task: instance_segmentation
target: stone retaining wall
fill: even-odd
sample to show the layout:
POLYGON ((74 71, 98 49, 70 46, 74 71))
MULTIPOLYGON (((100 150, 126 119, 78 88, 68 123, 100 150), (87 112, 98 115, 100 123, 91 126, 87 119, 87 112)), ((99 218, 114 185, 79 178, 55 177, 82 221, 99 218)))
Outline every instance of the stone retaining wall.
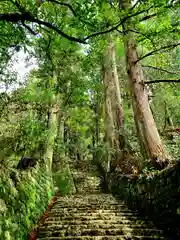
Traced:
POLYGON ((41 166, 37 165, 35 169, 30 169, 23 171, 18 171, 14 169, 7 169, 6 167, 0 166, 0 239, 12 240, 16 239, 21 240, 27 239, 27 236, 30 230, 34 227, 38 220, 41 215, 47 207, 49 201, 52 197, 52 178, 50 174, 46 170, 45 166, 41 166))
POLYGON ((115 173, 111 173, 108 177, 108 182, 109 188, 119 199, 124 200, 128 207, 133 209, 137 209, 141 212, 143 212, 161 228, 173 239, 180 239, 180 160, 175 165, 161 171, 155 171, 157 172, 137 176, 133 175, 126 176, 121 174, 115 173))

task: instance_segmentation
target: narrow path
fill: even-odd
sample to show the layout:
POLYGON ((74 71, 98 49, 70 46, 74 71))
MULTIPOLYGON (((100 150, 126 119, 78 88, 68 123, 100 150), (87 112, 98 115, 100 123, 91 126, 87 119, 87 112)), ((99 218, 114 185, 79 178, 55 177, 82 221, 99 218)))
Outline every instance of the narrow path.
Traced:
POLYGON ((165 239, 161 231, 157 229, 150 223, 140 217, 135 213, 126 208, 126 206, 122 203, 117 202, 115 198, 109 194, 99 194, 95 194, 83 195, 75 195, 67 197, 59 197, 57 202, 43 226, 40 227, 38 239, 45 240, 68 239, 81 239, 83 240, 94 239, 100 240, 111 239, 165 239))
POLYGON ((101 192, 100 185, 100 180, 97 176, 94 170, 85 172, 72 171, 76 184, 77 194, 70 196, 62 197, 58 197, 57 202, 52 209, 43 226, 40 226, 38 236, 39 240, 73 239, 86 240, 94 239, 95 240, 123 240, 127 239, 131 240, 140 239, 168 239, 163 236, 162 231, 158 229, 146 219, 128 209, 124 203, 117 200, 110 194, 105 194, 101 192))

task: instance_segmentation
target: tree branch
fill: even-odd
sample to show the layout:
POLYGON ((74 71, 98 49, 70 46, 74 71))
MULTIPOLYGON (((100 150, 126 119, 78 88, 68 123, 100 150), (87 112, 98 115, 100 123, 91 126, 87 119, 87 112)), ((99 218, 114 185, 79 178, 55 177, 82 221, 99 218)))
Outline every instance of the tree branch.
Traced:
POLYGON ((169 74, 173 74, 177 75, 180 74, 176 72, 172 72, 168 70, 161 68, 147 65, 142 65, 142 67, 147 68, 151 68, 155 70, 165 72, 169 74))
POLYGON ((152 6, 147 9, 145 10, 142 10, 133 14, 130 15, 126 14, 126 16, 122 19, 121 20, 117 25, 107 30, 94 33, 84 38, 85 41, 91 38, 96 36, 105 34, 111 32, 115 30, 117 30, 117 28, 127 21, 129 18, 134 17, 140 14, 142 14, 142 13, 147 11, 151 9, 152 7, 152 6))
POLYGON ((168 80, 158 80, 146 81, 143 83, 148 84, 159 83, 163 83, 161 82, 166 83, 179 83, 180 81, 180 79, 174 80, 166 79, 168 80))
POLYGON ((130 32, 135 32, 133 33, 139 34, 143 36, 147 39, 150 40, 150 41, 154 47, 155 45, 155 44, 153 40, 150 36, 150 35, 140 32, 134 29, 129 29, 130 32))
POLYGON ((107 30, 94 33, 84 38, 85 41, 93 37, 105 34, 111 32, 115 30, 117 30, 117 29, 121 24, 121 22, 119 23, 115 26, 107 30))
POLYGON ((123 34, 123 32, 117 29, 115 30, 121 34, 123 34))
POLYGON ((27 25, 22 21, 22 25, 33 35, 37 35, 38 34, 34 31, 27 25))
POLYGON ((84 20, 83 20, 81 16, 78 16, 76 12, 70 4, 57 1, 58 0, 47 0, 48 2, 55 3, 62 6, 68 7, 75 17, 77 17, 81 22, 91 26, 92 27, 94 27, 94 25, 89 22, 88 22, 84 20))
POLYGON ((21 13, 25 13, 26 12, 24 7, 23 7, 16 1, 10 0, 12 4, 14 4, 21 13))
POLYGON ((60 5, 63 6, 68 7, 76 18, 77 15, 75 11, 71 5, 67 3, 60 2, 56 0, 46 0, 49 2, 55 3, 60 5))
POLYGON ((16 13, 12 13, 8 14, 9 13, 5 14, 0 14, 0 21, 3 21, 1 20, 14 23, 25 20, 23 14, 16 13))
POLYGON ((71 95, 72 97, 73 90, 71 90, 68 95, 66 99, 65 98, 64 106, 68 106, 67 105, 69 102, 71 95))
POLYGON ((22 22, 27 21, 33 22, 38 24, 41 25, 45 26, 55 31, 67 39, 72 41, 81 43, 86 44, 86 42, 82 39, 76 38, 68 35, 58 28, 52 24, 51 23, 40 20, 33 17, 28 13, 21 14, 17 13, 13 13, 9 14, 0 14, 0 21, 3 20, 8 22, 17 23, 20 21, 22 22))
POLYGON ((85 44, 87 44, 85 41, 85 40, 79 38, 73 37, 68 35, 58 28, 52 24, 48 22, 42 21, 38 19, 33 19, 33 22, 38 23, 40 25, 42 25, 47 27, 55 31, 65 38, 71 41, 77 42, 85 44))
POLYGON ((140 2, 140 0, 137 0, 135 4, 131 7, 131 12, 140 2))
POLYGON ((100 32, 94 33, 88 36, 83 39, 76 38, 68 35, 61 30, 57 27, 52 24, 51 23, 40 20, 33 17, 28 13, 22 14, 16 13, 12 13, 10 14, 0 14, 0 21, 4 20, 5 21, 15 23, 27 21, 34 22, 40 25, 46 26, 47 27, 55 31, 61 35, 69 40, 85 44, 87 44, 85 41, 95 36, 100 35, 107 33, 108 33, 117 29, 121 24, 121 22, 112 28, 111 29, 100 32))
POLYGON ((152 51, 139 58, 135 63, 135 64, 143 59, 147 57, 155 54, 162 50, 166 50, 167 51, 176 47, 180 45, 180 43, 176 43, 178 44, 167 45, 169 46, 164 46, 155 50, 152 51))
MULTIPOLYGON (((147 9, 136 12, 132 14, 126 14, 124 18, 115 26, 109 29, 103 31, 97 32, 94 33, 88 36, 83 39, 78 38, 70 36, 65 33, 60 29, 51 23, 44 21, 38 19, 33 17, 30 13, 26 12, 21 14, 17 13, 0 13, 0 21, 4 20, 5 21, 14 23, 18 23, 19 21, 23 22, 27 21, 32 22, 34 22, 40 25, 42 25, 55 31, 62 36, 67 39, 71 41, 87 44, 86 40, 96 36, 105 34, 111 32, 115 30, 129 19, 129 18, 134 17, 143 13, 147 12, 155 6, 151 6, 147 9)), ((56 3, 61 5, 66 6, 72 11, 75 16, 77 16, 74 10, 70 4, 63 3, 56 0, 47 0, 50 2, 56 3)), ((139 61, 147 56, 154 54, 157 50, 146 55, 138 60, 139 61)))
POLYGON ((52 66, 51 69, 52 67, 52 72, 54 68, 55 70, 55 67, 53 63, 53 60, 52 60, 50 48, 52 39, 51 40, 51 36, 49 36, 49 37, 46 50, 45 52, 46 52, 47 57, 49 60, 52 66))
MULTIPOLYGON (((157 13, 159 16, 160 13, 164 13, 164 9, 174 8, 174 4, 172 3, 170 4, 165 6, 161 5, 158 5, 154 7, 159 7, 163 6, 163 8, 162 12, 156 13, 155 13, 142 17, 142 19, 140 19, 140 22, 143 21, 150 19, 156 16, 157 16, 157 13)), ((177 4, 178 6, 178 1, 177 4)))
POLYGON ((153 13, 155 14, 147 15, 145 16, 140 19, 140 22, 150 19, 158 15, 156 14, 158 13, 153 13))

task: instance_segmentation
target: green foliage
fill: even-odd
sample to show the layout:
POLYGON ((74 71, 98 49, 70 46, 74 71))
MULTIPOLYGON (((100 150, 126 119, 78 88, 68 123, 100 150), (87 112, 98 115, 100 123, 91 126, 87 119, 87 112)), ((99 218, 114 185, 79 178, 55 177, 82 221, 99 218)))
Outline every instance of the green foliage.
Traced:
POLYGON ((12 172, 12 169, 8 169, 1 166, 0 175, 1 173, 0 186, 0 213, 1 211, 0 220, 0 239, 26 239, 28 234, 33 226, 37 223, 37 221, 46 208, 48 203, 52 196, 52 183, 51 176, 46 170, 45 166, 39 166, 39 164, 35 170, 31 170, 25 171, 21 173, 16 170, 16 178, 12 180, 10 176, 12 172), (15 187, 15 181, 17 185, 15 187))
MULTIPOLYGON (((18 79, 11 67, 12 56, 19 51, 28 51, 29 57, 34 56, 38 62, 37 70, 32 71, 25 81, 24 85, 9 94, 5 92, 0 95, 0 146, 4 161, 5 156, 12 165, 17 163, 18 156, 26 153, 31 155, 44 154, 45 145, 49 130, 49 111, 54 103, 52 99, 57 99, 58 114, 61 118, 57 128, 64 124, 64 129, 59 131, 54 146, 54 153, 60 156, 71 155, 76 158, 79 151, 83 159, 91 157, 90 153, 95 153, 105 166, 107 163, 107 156, 114 153, 114 149, 110 148, 104 141, 104 89, 102 79, 102 56, 105 52, 107 45, 108 34, 111 34, 116 44, 117 64, 125 117, 125 130, 134 150, 139 154, 139 148, 136 135, 131 104, 131 96, 127 82, 127 73, 125 65, 125 54, 126 50, 123 44, 122 32, 123 28, 122 24, 112 32, 108 31, 106 36, 104 30, 109 30, 120 22, 127 23, 129 17, 133 14, 133 26, 129 26, 132 35, 137 41, 138 53, 139 57, 170 44, 175 44, 179 41, 178 3, 172 6, 166 1, 151 0, 138 2, 136 7, 126 12, 118 7, 117 2, 83 0, 77 1, 72 1, 71 5, 76 14, 69 8, 46 0, 38 7, 35 0, 5 0, 0 2, 0 27, 1 31, 0 44, 0 83, 13 87, 18 79), (37 23, 29 21, 2 21, 2 14, 20 13, 29 13, 31 17, 54 25, 57 29, 52 29, 37 23), (89 34, 96 32, 101 32, 95 39, 87 40, 88 44, 84 46, 64 38, 57 30, 65 33, 69 36, 78 36, 82 39, 89 34), (55 71, 57 78, 52 77, 55 71), (31 32, 37 33, 36 38, 31 32), (99 111, 95 111, 98 105, 99 111)), ((2 190, 0 198, 1 208, 5 217, 2 221, 2 239, 11 239, 13 235, 22 238, 32 224, 33 219, 37 218, 44 209, 51 194, 51 189, 47 189, 49 176, 43 176, 43 169, 39 168, 36 172, 27 174, 19 185, 17 191, 9 177, 2 174, 2 190), (22 226, 16 234, 17 222, 22 226), (43 201, 41 207, 39 201, 43 201)), ((180 51, 170 48, 157 51, 141 61, 143 65, 154 67, 143 68, 147 80, 170 79, 179 79, 179 67, 180 51), (155 68, 160 68, 168 71, 162 71, 155 68)), ((162 132, 164 125, 164 102, 166 102, 175 127, 179 127, 179 120, 180 88, 176 84, 152 84, 153 99, 151 105, 158 128, 162 132)), ((62 195, 73 191, 73 182, 67 165, 54 174, 54 180, 62 195)), ((174 157, 179 156, 179 147, 166 142, 167 146, 174 157)), ((131 189, 131 195, 135 198, 135 189, 131 189)), ((154 171, 146 167, 143 172, 154 171)))
MULTIPOLYGON (((92 135, 94 124, 94 112, 90 110, 91 104, 89 91, 100 94, 100 105, 103 106, 103 95, 100 70, 101 68, 101 56, 105 49, 107 44, 107 35, 101 35, 88 42, 89 46, 84 46, 75 43, 63 38, 55 31, 26 21, 24 26, 20 20, 15 26, 14 21, 0 21, 2 32, 0 53, 1 62, 5 69, 5 64, 12 58, 10 53, 14 53, 22 48, 27 50, 37 58, 38 66, 38 70, 33 72, 29 78, 27 83, 23 90, 19 92, 18 96, 15 101, 16 106, 23 106, 27 114, 21 112, 13 123, 7 124, 6 131, 1 132, 10 143, 7 152, 11 149, 16 152, 28 151, 32 152, 35 149, 40 149, 44 145, 47 134, 47 114, 52 97, 56 95, 60 96, 59 106, 64 118, 68 117, 67 123, 70 129, 75 132, 74 136, 78 135, 80 139, 75 141, 78 147, 84 143, 82 149, 86 149, 92 142, 92 135), (51 82, 53 70, 57 72, 57 82, 51 82), (38 37, 31 36, 28 27, 33 31, 39 34, 38 37), (11 134, 13 129, 16 129, 15 133, 11 134), (27 105, 31 108, 27 110, 27 105), (9 135, 13 136, 10 140, 9 135)), ((100 1, 95 2, 82 0, 78 2, 71 3, 72 8, 48 1, 46 1, 39 5, 35 1, 17 1, 3 0, 0 4, 2 14, 17 12, 21 14, 27 12, 33 17, 48 22, 69 35, 83 37, 93 32, 100 32, 111 28, 119 23, 119 18, 124 24, 127 17, 133 15, 133 29, 131 29, 138 44, 139 55, 146 53, 163 45, 167 45, 178 40, 178 3, 167 3, 167 1, 141 1, 133 8, 128 12, 118 8, 117 2, 112 3, 100 1), (142 20, 145 16, 151 16, 145 20, 142 20)), ((168 99, 169 108, 173 116, 173 121, 178 125, 179 114, 178 109, 179 100, 177 96, 178 90, 171 86, 165 88, 160 85, 153 87, 153 93, 155 97, 153 101, 154 112, 158 127, 162 129, 163 111, 162 102, 168 99)), ((125 51, 121 34, 122 28, 122 24, 120 24, 117 31, 110 33, 113 37, 116 44, 116 48, 118 59, 118 69, 120 78, 121 92, 128 92, 126 70, 124 64, 125 51)), ((156 56, 152 55, 145 59, 143 64, 152 65, 165 68, 171 65, 177 71, 178 52, 166 55, 165 51, 158 51, 156 56)), ((133 143, 136 150, 138 151, 137 140, 134 125, 132 112, 129 106, 130 100, 123 95, 125 110, 125 128, 133 143)), ((153 69, 146 71, 147 78, 153 79, 164 78, 168 78, 173 75, 161 74, 153 69)), ((104 131, 102 109, 99 117, 101 136, 104 131)), ((5 108, 7 101, 2 101, 3 117, 6 115, 5 108)), ((6 120, 0 125, 4 127, 6 120)), ((5 149, 3 143, 1 148, 5 149)), ((9 70, 7 75, 11 75, 9 70)), ((6 77, 2 79, 5 81, 6 77)))
POLYGON ((58 188, 58 194, 62 195, 62 196, 67 194, 71 194, 75 192, 75 188, 74 184, 69 168, 68 164, 67 166, 64 167, 60 170, 55 173, 53 173, 54 186, 58 188))

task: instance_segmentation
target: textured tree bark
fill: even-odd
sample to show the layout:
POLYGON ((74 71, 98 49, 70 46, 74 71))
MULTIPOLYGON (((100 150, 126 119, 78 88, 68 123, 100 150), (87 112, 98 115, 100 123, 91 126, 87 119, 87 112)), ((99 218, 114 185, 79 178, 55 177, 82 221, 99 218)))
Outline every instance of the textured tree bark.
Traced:
POLYGON ((111 71, 112 73, 111 80, 110 84, 112 84, 114 94, 111 97, 112 106, 114 118, 114 122, 116 133, 117 139, 119 139, 119 146, 122 150, 124 147, 125 142, 124 129, 124 113, 122 103, 121 94, 120 89, 118 76, 116 64, 115 47, 113 42, 111 38, 109 41, 108 52, 109 57, 111 60, 111 71))
POLYGON ((106 158, 107 170, 109 173, 110 169, 110 164, 113 160, 114 156, 113 155, 112 150, 118 151, 117 146, 118 148, 118 143, 115 149, 115 129, 113 116, 112 101, 112 96, 114 96, 113 86, 112 79, 112 67, 108 52, 106 52, 105 54, 104 52, 102 63, 102 76, 104 87, 104 105, 105 115, 104 119, 105 131, 105 141, 107 145, 107 156, 106 154, 107 160, 106 158))
POLYGON ((165 111, 164 126, 163 131, 165 131, 168 126, 172 129, 174 129, 174 125, 172 119, 170 115, 169 110, 167 106, 167 104, 168 103, 164 102, 165 106, 164 112, 165 111))
POLYGON ((136 128, 137 136, 139 142, 140 150, 142 156, 145 161, 148 157, 145 144, 144 137, 141 127, 140 127, 138 119, 136 115, 134 113, 134 120, 136 128))
MULTIPOLYGON (((54 143, 57 135, 58 123, 58 119, 57 114, 58 116, 58 111, 57 96, 55 95, 53 95, 51 100, 49 110, 48 127, 48 134, 47 138, 45 151, 44 158, 49 170, 51 170, 52 166, 53 156, 54 143)), ((53 79, 52 82, 54 83, 56 80, 56 74, 54 71, 53 75, 53 79)))
MULTIPOLYGON (((148 95, 145 87, 144 80, 144 76, 141 65, 137 62, 138 58, 136 42, 132 32, 128 31, 128 29, 132 29, 134 27, 131 18, 123 26, 124 39, 124 43, 126 51, 126 59, 127 73, 129 77, 129 84, 131 91, 133 103, 134 118, 135 117, 137 122, 136 126, 138 126, 137 131, 140 131, 139 137, 142 144, 145 148, 147 155, 155 165, 159 165, 161 163, 165 162, 169 157, 166 152, 163 145, 159 134, 151 111, 148 99, 148 95)), ((131 1, 129 0, 123 5, 126 12, 131 6, 131 1)))
POLYGON ((96 99, 95 108, 95 137, 96 145, 97 145, 99 141, 100 129, 100 125, 99 121, 100 117, 100 102, 99 97, 97 92, 96 96, 97 95, 96 99))
POLYGON ((114 153, 108 154, 109 159, 107 160, 110 164, 110 169, 112 170, 118 167, 125 172, 132 172, 133 164, 135 168, 139 168, 137 163, 134 157, 129 143, 125 136, 124 129, 124 113, 123 109, 120 89, 118 76, 116 64, 115 49, 113 41, 109 35, 108 42, 107 50, 103 57, 103 77, 105 92, 105 121, 106 141, 111 149, 112 149, 114 153))
POLYGON ((94 126, 92 130, 92 141, 93 151, 94 149, 92 156, 93 154, 93 161, 95 164, 98 160, 99 161, 100 152, 99 151, 97 148, 99 143, 100 130, 100 126, 99 119, 101 118, 100 113, 100 109, 101 107, 99 94, 96 90, 96 92, 94 92, 94 102, 92 107, 94 112, 94 126))
POLYGON ((53 153, 54 143, 57 133, 57 110, 56 106, 53 106, 52 108, 51 106, 50 113, 48 127, 48 135, 46 144, 45 157, 46 162, 49 169, 50 171, 52 166, 53 153))

